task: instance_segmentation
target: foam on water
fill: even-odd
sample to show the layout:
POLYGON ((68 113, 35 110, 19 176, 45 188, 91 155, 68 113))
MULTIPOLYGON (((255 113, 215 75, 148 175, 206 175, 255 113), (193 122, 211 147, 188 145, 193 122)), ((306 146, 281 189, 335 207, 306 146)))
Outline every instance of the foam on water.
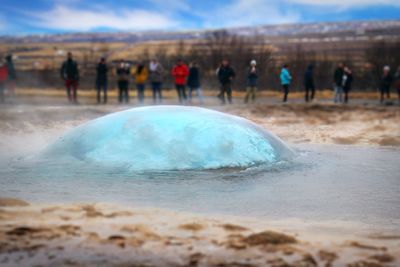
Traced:
POLYGON ((50 160, 77 160, 81 162, 100 164, 104 167, 122 167, 126 169, 143 171, 162 170, 193 170, 227 168, 244 168, 264 163, 273 164, 291 158, 293 153, 280 139, 248 120, 238 117, 202 108, 175 106, 155 106, 149 107, 136 108, 111 114, 91 121, 76 128, 62 137, 42 154, 42 158, 50 160))

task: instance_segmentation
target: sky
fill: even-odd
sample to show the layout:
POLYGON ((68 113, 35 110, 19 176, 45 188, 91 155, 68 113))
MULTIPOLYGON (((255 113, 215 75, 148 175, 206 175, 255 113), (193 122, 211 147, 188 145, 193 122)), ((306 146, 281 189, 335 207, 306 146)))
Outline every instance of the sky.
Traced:
POLYGON ((172 1, 168 0, 59 0, 0 0, 0 35, 48 34, 74 32, 108 32, 158 30, 184 30, 207 29, 274 24, 337 21, 400 19, 400 0, 176 0, 172 1))

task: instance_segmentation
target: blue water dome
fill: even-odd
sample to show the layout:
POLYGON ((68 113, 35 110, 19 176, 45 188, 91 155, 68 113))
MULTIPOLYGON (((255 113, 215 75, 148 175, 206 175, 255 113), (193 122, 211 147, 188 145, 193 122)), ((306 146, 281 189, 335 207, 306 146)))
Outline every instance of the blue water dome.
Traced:
POLYGON ((292 151, 278 138, 252 122, 243 118, 199 107, 169 106, 151 106, 131 109, 110 114, 88 122, 70 131, 49 147, 44 153, 45 158, 55 160, 60 159, 69 161, 76 160, 91 164, 101 164, 101 166, 123 167, 133 171, 192 170, 231 168, 245 168, 264 163, 275 163, 288 160, 292 155, 292 151))

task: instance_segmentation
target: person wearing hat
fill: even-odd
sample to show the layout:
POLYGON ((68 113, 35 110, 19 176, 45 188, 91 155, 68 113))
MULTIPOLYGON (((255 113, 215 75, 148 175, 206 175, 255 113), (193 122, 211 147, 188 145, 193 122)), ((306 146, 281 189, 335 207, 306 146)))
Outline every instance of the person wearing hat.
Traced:
POLYGON ((219 68, 217 70, 217 76, 219 81, 221 85, 220 89, 220 93, 218 94, 218 98, 220 99, 222 104, 226 104, 225 98, 225 94, 227 95, 227 99, 229 104, 232 104, 232 82, 236 75, 234 70, 230 65, 229 60, 225 59, 223 59, 221 64, 219 68))
POLYGON ((386 93, 387 99, 390 99, 390 89, 392 81, 392 77, 390 73, 390 68, 389 66, 385 66, 383 69, 383 72, 381 80, 380 89, 380 101, 382 104, 384 100, 384 96, 386 93))
POLYGON ((257 88, 258 70, 256 66, 257 65, 256 60, 252 60, 250 63, 250 67, 248 68, 247 77, 247 85, 246 94, 244 102, 248 104, 249 98, 254 104, 256 97, 257 88))

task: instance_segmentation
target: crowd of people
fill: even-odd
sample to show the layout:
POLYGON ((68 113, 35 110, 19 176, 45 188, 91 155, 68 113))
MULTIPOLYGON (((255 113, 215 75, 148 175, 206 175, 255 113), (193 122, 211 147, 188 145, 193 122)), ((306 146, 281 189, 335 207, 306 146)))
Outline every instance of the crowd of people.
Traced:
MULTIPOLYGON (((135 84, 139 103, 144 103, 146 84, 150 84, 153 96, 153 103, 158 104, 163 102, 163 82, 165 70, 157 59, 152 59, 149 63, 139 62, 133 67, 127 61, 120 59, 114 71, 117 77, 118 95, 118 102, 123 103, 129 103, 130 81, 133 80, 135 84)), ((183 104, 192 102, 195 93, 201 104, 205 103, 201 87, 201 78, 199 66, 196 62, 192 62, 188 65, 180 58, 169 73, 173 78, 179 102, 183 104)), ((333 74, 334 103, 348 103, 353 81, 353 73, 349 66, 339 63, 333 74)), ((77 103, 77 93, 80 77, 78 64, 73 58, 72 52, 68 52, 67 59, 62 63, 60 74, 65 84, 68 100, 72 103, 77 103)), ((228 59, 223 59, 216 71, 216 77, 220 84, 220 90, 218 97, 222 104, 232 103, 232 87, 236 74, 228 59)), ((16 79, 16 73, 11 55, 7 55, 4 59, 0 58, 0 101, 4 103, 5 89, 12 97, 15 93, 16 79)), ((397 91, 400 103, 400 65, 393 76, 389 66, 384 66, 379 84, 381 103, 390 98, 390 92, 393 84, 397 91)), ((96 86, 98 103, 107 103, 109 82, 108 78, 110 69, 106 59, 102 56, 96 67, 96 86)), ((260 76, 256 60, 251 60, 246 75, 247 84, 244 103, 256 102, 257 92, 257 82, 260 76)), ((314 101, 316 90, 314 79, 314 67, 311 63, 305 71, 304 76, 305 102, 314 101)), ((287 102, 293 78, 291 74, 289 65, 284 64, 279 74, 283 95, 283 102, 287 102)))

